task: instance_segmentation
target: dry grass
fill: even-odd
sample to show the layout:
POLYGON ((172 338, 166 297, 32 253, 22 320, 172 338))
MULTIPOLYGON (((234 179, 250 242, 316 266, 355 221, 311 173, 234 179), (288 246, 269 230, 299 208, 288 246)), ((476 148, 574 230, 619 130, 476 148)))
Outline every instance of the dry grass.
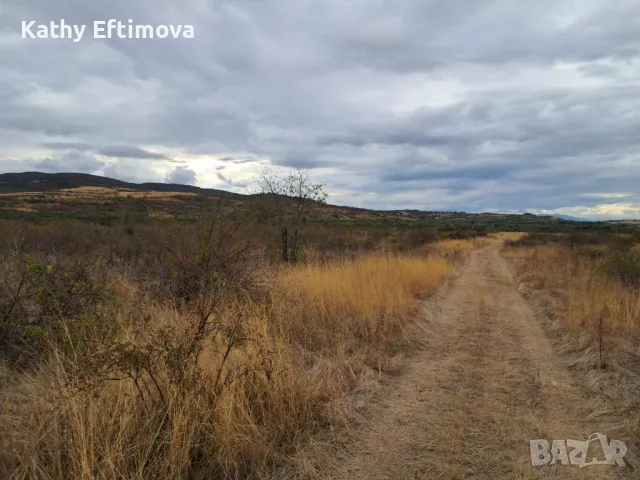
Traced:
POLYGON ((427 253, 434 254, 445 258, 457 260, 462 259, 472 251, 487 244, 488 240, 484 238, 478 238, 474 239, 453 239, 443 240, 428 244, 424 247, 427 253))
MULTIPOLYGON (((524 262, 521 266, 521 280, 536 290, 547 290, 558 304, 563 326, 577 336, 594 331, 598 322, 603 318, 607 328, 622 339, 633 340, 640 332, 640 295, 637 290, 624 286, 621 282, 598 271, 592 262, 574 260, 567 249, 551 246, 544 246, 531 249, 516 249, 515 254, 523 258, 524 262)), ((600 253, 604 247, 594 247, 600 253)))
POLYGON ((296 463, 296 452, 315 435, 341 428, 349 419, 341 402, 368 371, 384 369, 404 343, 403 327, 412 321, 416 295, 432 293, 450 275, 451 265, 444 258, 393 254, 372 254, 328 264, 311 264, 277 269, 269 285, 268 301, 239 299, 226 302, 217 310, 214 325, 204 342, 196 370, 177 383, 170 353, 191 330, 194 322, 192 311, 151 302, 132 279, 112 275, 119 303, 105 307, 101 322, 109 322, 110 337, 99 327, 87 339, 87 344, 71 350, 54 341, 37 364, 22 373, 4 367, 0 372, 0 429, 3 433, 0 467, 0 478, 148 479, 153 478, 262 478, 314 468, 296 463), (158 354, 153 376, 139 377, 142 388, 131 378, 100 374, 95 366, 108 370, 106 364, 125 346, 142 357, 132 359, 144 367, 147 355, 158 354), (240 337, 231 350, 227 348, 231 338, 240 337))
POLYGON ((494 233, 490 234, 490 237, 495 238, 501 240, 508 240, 515 241, 519 240, 525 236, 526 236, 526 234, 522 232, 496 232, 498 233, 494 233))
POLYGON ((640 424, 638 420, 640 416, 640 385, 637 380, 640 370, 640 364, 637 354, 640 343, 640 290, 625 283, 614 275, 608 275, 603 272, 598 260, 590 259, 588 255, 601 255, 609 251, 600 245, 579 246, 579 252, 586 256, 580 256, 561 246, 545 245, 531 248, 509 248, 506 253, 515 260, 520 276, 520 291, 539 305, 552 320, 545 327, 581 381, 583 386, 595 396, 605 396, 608 406, 605 411, 595 412, 603 429, 607 429, 610 435, 624 439, 630 450, 630 461, 637 466, 638 459, 635 453, 640 446, 640 424))
POLYGON ((294 335, 297 340, 316 345, 326 346, 348 341, 351 337, 370 341, 379 340, 394 334, 414 308, 416 294, 432 294, 449 274, 451 266, 442 258, 429 258, 388 253, 390 254, 369 254, 355 260, 346 260, 326 265, 310 264, 285 271, 280 277, 278 284, 277 307, 281 313, 278 319, 285 330, 295 331, 302 326, 304 330, 294 335))
MULTIPOLYGON (((7 435, 8 447, 0 457, 0 468, 4 478, 10 476, 32 478, 177 478, 256 477, 269 471, 273 464, 287 465, 286 453, 308 435, 329 424, 333 407, 342 391, 335 388, 341 383, 333 374, 332 367, 311 369, 293 355, 291 346, 268 334, 268 318, 259 309, 252 312, 245 325, 253 340, 235 351, 223 367, 221 353, 212 338, 201 358, 202 384, 193 388, 183 388, 168 381, 168 372, 160 370, 157 375, 167 403, 152 402, 139 394, 132 381, 114 380, 90 386, 75 386, 68 381, 81 366, 60 357, 64 352, 56 352, 34 373, 11 379, 14 384, 3 392, 3 410, 0 421, 7 435), (220 392, 213 388, 220 371, 236 377, 220 392)), ((185 327, 185 319, 171 311, 155 310, 154 314, 159 322, 170 322, 178 328, 185 327)), ((123 325, 123 335, 136 336, 123 325)), ((145 342, 138 333, 135 342, 145 342)), ((144 336, 151 337, 158 332, 151 331, 144 336)))
POLYGON ((477 292, 475 296, 476 309, 475 310, 475 319, 478 323, 482 322, 485 318, 487 311, 486 303, 485 298, 482 292, 477 292))

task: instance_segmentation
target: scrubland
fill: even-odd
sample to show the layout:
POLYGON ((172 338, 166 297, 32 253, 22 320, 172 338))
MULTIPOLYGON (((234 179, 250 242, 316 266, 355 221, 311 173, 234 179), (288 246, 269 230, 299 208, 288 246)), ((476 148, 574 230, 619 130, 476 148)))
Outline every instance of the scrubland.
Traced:
POLYGON ((605 355, 616 356, 616 351, 607 352, 601 337, 609 337, 618 342, 616 350, 633 351, 638 345, 640 327, 640 236, 599 234, 531 234, 521 239, 508 243, 508 254, 519 259, 518 268, 524 289, 546 291, 549 295, 547 299, 554 317, 580 345, 584 346, 590 341, 597 339, 599 353, 603 353, 599 363, 605 364, 605 355))
POLYGON ((618 433, 631 440, 630 450, 637 451, 640 437, 640 385, 637 380, 640 372, 640 234, 615 234, 600 232, 566 234, 530 234, 520 239, 506 242, 505 253, 514 260, 520 283, 520 291, 540 307, 548 321, 545 328, 585 388, 593 395, 601 395, 608 399, 607 411, 597 413, 611 417, 604 423, 612 434, 618 433))
POLYGON ((358 234, 321 235, 322 241, 308 244, 306 258, 294 265, 277 264, 270 253, 268 235, 249 224, 212 217, 194 225, 166 224, 101 226, 71 222, 35 224, 5 221, 0 256, 0 456, 0 478, 269 478, 322 468, 300 453, 315 441, 332 441, 351 421, 348 398, 359 386, 402 367, 402 353, 412 344, 406 329, 416 320, 416 299, 431 294, 452 275, 452 267, 473 248, 473 240, 438 243, 432 234, 427 245, 420 234, 400 243, 396 235, 358 234))
MULTIPOLYGON (((170 221, 106 225, 69 221, 40 223, 4 222, 0 250, 0 478, 171 478, 325 478, 330 468, 340 478, 389 472, 449 477, 501 471, 495 478, 537 478, 529 463, 527 439, 579 431, 584 412, 591 412, 583 427, 595 425, 611 437, 625 440, 633 453, 640 447, 640 388, 638 383, 640 338, 640 237, 636 234, 590 232, 521 234, 513 232, 468 239, 447 238, 432 229, 306 225, 297 262, 282 262, 276 241, 280 232, 247 218, 210 214, 193 223, 170 221), (487 451, 486 438, 496 438, 494 452, 511 452, 480 466, 469 459, 487 451), (508 263, 499 255, 501 243, 518 277, 520 296, 508 263), (455 281, 435 301, 428 297, 455 276, 455 281), (565 363, 579 381, 576 388, 565 363), (568 404, 578 398, 586 405, 568 404), (537 320, 528 305, 540 312, 537 320)), ((638 459, 630 452, 628 459, 635 469, 638 459)))

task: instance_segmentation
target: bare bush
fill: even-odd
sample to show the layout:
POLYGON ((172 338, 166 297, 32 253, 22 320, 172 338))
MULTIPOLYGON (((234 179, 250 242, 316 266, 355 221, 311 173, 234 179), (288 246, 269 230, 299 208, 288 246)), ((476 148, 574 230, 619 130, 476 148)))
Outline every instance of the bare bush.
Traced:
POLYGON ((293 169, 288 175, 284 176, 271 169, 266 168, 258 175, 258 184, 261 192, 266 198, 266 202, 262 203, 263 219, 278 230, 281 255, 282 261, 295 263, 300 257, 302 231, 308 220, 308 216, 313 208, 325 203, 327 196, 324 185, 312 183, 308 171, 301 169, 293 169))

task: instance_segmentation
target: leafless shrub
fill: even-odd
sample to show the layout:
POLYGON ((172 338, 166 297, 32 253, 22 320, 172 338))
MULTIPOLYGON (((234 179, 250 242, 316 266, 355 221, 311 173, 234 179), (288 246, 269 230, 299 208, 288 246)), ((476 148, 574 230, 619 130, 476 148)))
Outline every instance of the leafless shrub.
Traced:
POLYGON ((283 176, 273 170, 266 168, 258 176, 258 185, 266 200, 260 204, 263 214, 263 220, 278 230, 281 255, 282 261, 294 263, 299 260, 301 247, 301 232, 308 221, 307 217, 313 208, 325 203, 327 196, 324 185, 312 183, 308 171, 301 169, 294 169, 287 175, 283 176))

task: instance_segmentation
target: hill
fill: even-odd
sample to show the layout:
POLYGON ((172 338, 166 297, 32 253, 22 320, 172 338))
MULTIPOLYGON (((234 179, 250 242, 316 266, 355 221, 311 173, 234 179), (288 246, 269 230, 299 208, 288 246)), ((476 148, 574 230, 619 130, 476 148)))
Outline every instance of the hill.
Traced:
POLYGON ((189 185, 162 183, 146 183, 136 184, 101 176, 79 173, 55 173, 25 172, 23 173, 10 173, 0 174, 0 193, 40 192, 44 193, 53 191, 86 187, 94 187, 122 189, 141 191, 176 192, 218 196, 222 194, 239 195, 216 189, 207 189, 189 185))
MULTIPOLYGON (((262 195, 245 195, 217 189, 202 188, 189 185, 154 183, 132 183, 101 176, 78 173, 57 173, 26 172, 0 174, 0 219, 23 219, 35 221, 65 218, 88 221, 141 221, 145 219, 177 219, 188 221, 195 219, 205 211, 213 209, 221 197, 231 200, 232 209, 248 211, 263 201, 262 195)), ((316 209, 309 221, 318 225, 381 227, 436 227, 442 230, 458 231, 462 229, 473 230, 484 229, 504 231, 555 231, 571 229, 613 229, 617 231, 635 229, 636 225, 586 221, 560 216, 543 216, 531 214, 475 213, 447 211, 396 210, 385 211, 327 204, 316 209)))

